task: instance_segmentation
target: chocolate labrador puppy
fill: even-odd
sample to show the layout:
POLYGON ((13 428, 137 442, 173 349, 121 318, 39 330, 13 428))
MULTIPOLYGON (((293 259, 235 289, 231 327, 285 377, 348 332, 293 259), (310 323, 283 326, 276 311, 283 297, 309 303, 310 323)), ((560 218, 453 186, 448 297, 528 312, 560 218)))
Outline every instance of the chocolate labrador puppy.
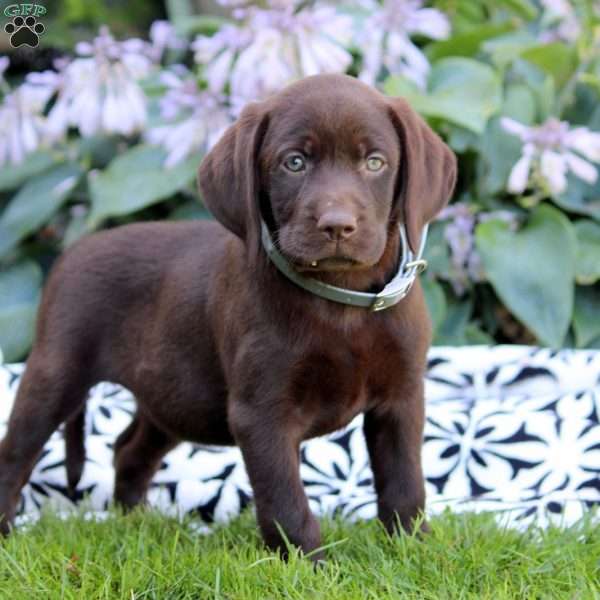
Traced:
POLYGON ((299 443, 342 427, 361 412, 377 492, 379 516, 391 532, 397 524, 408 530, 425 505, 420 454, 424 421, 423 379, 431 327, 418 280, 408 291, 417 271, 405 258, 417 256, 424 227, 449 200, 457 174, 454 155, 404 100, 388 98, 348 76, 322 75, 300 80, 266 101, 250 104, 203 161, 198 174, 202 198, 218 222, 150 223, 129 225, 92 235, 77 243, 56 263, 43 295, 35 341, 0 450, 0 509, 3 531, 8 531, 19 495, 46 440, 65 421, 69 485, 76 486, 84 463, 83 410, 88 389, 101 379, 119 383, 133 391, 139 408, 130 426, 120 435, 115 447, 115 500, 128 508, 140 502, 163 455, 184 439, 207 444, 236 444, 241 448, 255 497, 258 522, 268 547, 285 549, 279 526, 291 542, 307 553, 320 546, 319 525, 309 509, 299 474, 299 443), (402 294, 375 295, 399 275, 404 282, 402 294))

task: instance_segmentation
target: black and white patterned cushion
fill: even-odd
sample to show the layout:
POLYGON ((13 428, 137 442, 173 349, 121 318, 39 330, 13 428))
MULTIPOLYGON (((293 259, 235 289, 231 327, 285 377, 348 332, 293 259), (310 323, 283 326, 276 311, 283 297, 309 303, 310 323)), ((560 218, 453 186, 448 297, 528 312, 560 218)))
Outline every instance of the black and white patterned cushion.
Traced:
MULTIPOLYGON (((423 460, 428 489, 427 512, 433 515, 448 507, 456 511, 495 511, 502 520, 521 528, 533 522, 543 526, 550 521, 565 524, 576 522, 592 505, 600 505, 600 351, 556 351, 518 346, 432 348, 426 385, 427 415, 423 460)), ((239 449, 181 444, 166 456, 149 493, 149 503, 167 512, 197 512, 206 522, 227 520, 250 501, 251 492, 239 449)), ((375 514, 375 497, 361 425, 360 416, 342 431, 303 444, 301 472, 313 511, 319 514, 339 513, 348 518, 372 518, 375 514)), ((87 412, 87 460, 77 496, 86 498, 93 509, 103 510, 111 499, 113 486, 112 443, 130 421, 135 404, 130 393, 118 386, 102 382, 91 391, 87 412)), ((35 515, 42 504, 50 500, 59 507, 73 506, 67 497, 62 436, 57 432, 50 438, 21 497, 20 514, 35 515)), ((23 368, 22 364, 0 367, 0 436, 4 429, 23 368)))

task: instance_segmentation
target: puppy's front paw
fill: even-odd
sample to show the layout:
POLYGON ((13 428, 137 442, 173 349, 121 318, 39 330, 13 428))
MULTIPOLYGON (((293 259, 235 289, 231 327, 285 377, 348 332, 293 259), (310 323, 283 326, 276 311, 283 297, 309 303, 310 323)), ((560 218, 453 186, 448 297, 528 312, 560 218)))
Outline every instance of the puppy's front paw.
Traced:
POLYGON ((395 512, 385 518, 379 517, 389 534, 404 533, 410 535, 416 535, 419 539, 431 531, 430 527, 423 514, 420 510, 408 512, 404 513, 395 512))
POLYGON ((420 538, 430 533, 431 533, 431 528, 429 524, 426 520, 422 520, 418 525, 416 533, 417 537, 420 538))
POLYGON ((12 529, 12 524, 10 520, 5 518, 0 515, 0 537, 4 537, 8 536, 12 529))

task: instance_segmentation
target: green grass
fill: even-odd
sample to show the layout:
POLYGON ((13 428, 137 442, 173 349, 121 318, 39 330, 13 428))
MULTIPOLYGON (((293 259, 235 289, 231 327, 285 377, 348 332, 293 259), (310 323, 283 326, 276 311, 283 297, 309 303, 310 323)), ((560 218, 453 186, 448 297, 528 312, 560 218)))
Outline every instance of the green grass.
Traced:
POLYGON ((35 525, 15 532, 0 544, 0 596, 1 600, 74 599, 233 599, 385 599, 392 598, 449 599, 467 598, 488 599, 600 599, 600 531, 590 521, 569 529, 532 530, 523 534, 497 526, 490 516, 444 514, 431 520, 432 532, 422 541, 405 535, 389 538, 376 521, 351 524, 336 520, 323 522, 323 544, 329 546, 327 564, 315 570, 310 562, 293 553, 287 565, 262 547, 253 515, 248 511, 227 526, 218 526, 212 535, 199 535, 192 530, 190 520, 181 522, 147 510, 125 516, 116 514, 103 522, 86 521, 78 516, 64 521, 48 513, 35 525))

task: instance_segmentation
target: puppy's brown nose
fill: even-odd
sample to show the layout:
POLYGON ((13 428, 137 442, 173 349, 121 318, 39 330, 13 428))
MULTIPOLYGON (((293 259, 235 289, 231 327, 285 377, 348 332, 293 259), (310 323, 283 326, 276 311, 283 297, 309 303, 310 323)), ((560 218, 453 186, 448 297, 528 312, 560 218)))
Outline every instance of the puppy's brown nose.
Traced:
POLYGON ((340 241, 348 239, 356 232, 357 226, 356 218, 349 212, 341 210, 330 210, 323 214, 319 219, 317 223, 317 228, 327 236, 331 241, 340 241))

